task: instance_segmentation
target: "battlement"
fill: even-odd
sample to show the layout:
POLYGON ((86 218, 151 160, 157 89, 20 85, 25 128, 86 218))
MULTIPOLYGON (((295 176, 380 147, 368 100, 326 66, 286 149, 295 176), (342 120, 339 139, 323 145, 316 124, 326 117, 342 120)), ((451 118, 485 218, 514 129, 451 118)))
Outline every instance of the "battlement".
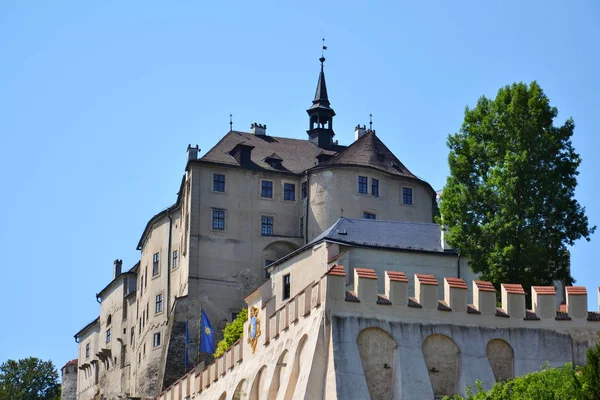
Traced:
MULTIPOLYGON (((599 291, 599 311, 587 311, 587 292, 585 287, 577 286, 566 287, 567 299, 565 311, 555 309, 556 288, 552 286, 533 286, 531 290, 532 302, 532 310, 526 309, 525 291, 521 284, 501 284, 501 308, 496 305, 497 289, 489 282, 476 280, 471 282, 474 303, 468 304, 467 300, 468 284, 461 278, 449 277, 443 278, 444 292, 443 299, 438 298, 438 285, 443 284, 432 274, 417 274, 413 276, 415 297, 409 297, 409 279, 405 273, 397 271, 385 271, 384 293, 377 293, 378 276, 375 270, 366 268, 354 268, 354 285, 351 291, 346 289, 346 272, 343 266, 336 265, 327 273, 327 299, 338 300, 343 299, 348 305, 343 307, 343 311, 362 311, 363 306, 373 312, 371 306, 386 306, 380 308, 384 314, 390 314, 385 308, 391 307, 397 311, 391 313, 397 316, 412 315, 412 310, 436 312, 441 319, 444 313, 462 313, 474 316, 490 316, 513 321, 499 324, 516 324, 515 320, 529 322, 531 327, 535 327, 535 321, 545 321, 545 325, 566 321, 589 322, 594 323, 600 321, 600 287, 599 291)), ((331 305, 335 312, 339 310, 331 305)), ((468 321, 477 324, 475 320, 468 321)))

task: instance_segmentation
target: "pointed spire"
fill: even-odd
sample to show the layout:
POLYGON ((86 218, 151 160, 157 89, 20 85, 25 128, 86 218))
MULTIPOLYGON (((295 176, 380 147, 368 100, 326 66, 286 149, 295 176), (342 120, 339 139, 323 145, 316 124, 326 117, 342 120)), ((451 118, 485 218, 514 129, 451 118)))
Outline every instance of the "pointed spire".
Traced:
POLYGON ((324 106, 328 108, 330 104, 328 98, 327 90, 324 72, 324 63, 325 59, 323 56, 319 59, 321 63, 321 69, 314 98, 313 102, 314 106, 316 104, 324 106))
MULTIPOLYGON (((330 106, 327 90, 324 72, 324 67, 325 57, 322 55, 320 59, 321 67, 318 81, 314 99, 311 106, 307 111, 309 118, 309 129, 307 132, 311 141, 320 147, 326 149, 330 148, 333 143, 332 139, 334 135, 332 123, 335 112, 330 106)), ((323 45, 322 50, 327 50, 326 46, 323 45)))

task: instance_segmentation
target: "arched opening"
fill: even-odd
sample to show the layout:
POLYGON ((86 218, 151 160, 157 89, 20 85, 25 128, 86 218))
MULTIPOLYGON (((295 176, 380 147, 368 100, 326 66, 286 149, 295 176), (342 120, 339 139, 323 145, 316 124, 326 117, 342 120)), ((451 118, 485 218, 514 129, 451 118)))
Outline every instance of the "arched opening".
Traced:
MULTIPOLYGON (((264 247, 262 251, 264 263, 263 264, 264 266, 268 265, 277 260, 284 257, 299 248, 296 244, 286 241, 280 240, 271 243, 264 247)), ((265 278, 266 280, 269 276, 265 270, 265 278)))
POLYGON ((397 345, 395 341, 390 334, 383 330, 378 328, 367 328, 360 332, 357 338, 357 343, 362 365, 371 400, 384 400, 393 398, 393 387, 394 367, 397 345))
POLYGON ((304 347, 306 343, 308 336, 305 334, 300 340, 295 353, 294 358, 294 362, 289 380, 285 394, 284 400, 292 400, 297 383, 300 373, 300 367, 301 369, 300 360, 304 347))
POLYGON ((262 382, 262 378, 264 371, 266 368, 266 366, 262 366, 256 375, 254 379, 250 393, 249 400, 258 400, 263 398, 262 393, 264 392, 261 390, 262 382))
POLYGON ((242 379, 238 384, 235 389, 232 399, 233 400, 241 400, 246 398, 247 393, 246 389, 247 383, 246 379, 242 379))
POLYGON ((453 395, 457 392, 456 387, 458 378, 459 358, 460 349, 452 339, 447 336, 440 334, 432 334, 426 338, 422 345, 422 349, 429 375, 433 391, 435 396, 453 395))
POLYGON ((268 400, 275 400, 279 389, 281 384, 281 376, 283 376, 286 366, 287 368, 288 356, 289 352, 285 349, 280 356, 275 367, 268 395, 268 400))
POLYGON ((227 393, 225 392, 223 392, 219 398, 218 400, 225 400, 226 398, 227 393))
POLYGON ((486 346, 486 354, 494 375, 496 381, 499 382, 514 378, 514 352, 511 346, 505 341, 501 339, 491 339, 486 346))

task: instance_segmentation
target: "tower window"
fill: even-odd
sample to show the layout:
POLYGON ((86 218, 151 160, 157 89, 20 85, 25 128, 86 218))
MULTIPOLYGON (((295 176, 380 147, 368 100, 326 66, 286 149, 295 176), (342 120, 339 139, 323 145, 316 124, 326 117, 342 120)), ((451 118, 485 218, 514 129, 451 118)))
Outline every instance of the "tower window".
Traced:
POLYGON ((86 343, 85 350, 85 358, 88 359, 90 354, 90 343, 86 343))
POLYGON ((173 253, 173 257, 172 268, 175 269, 178 267, 178 250, 174 250, 173 253))
POLYGON ((106 343, 109 343, 111 340, 111 330, 109 327, 106 331, 106 343))
POLYGON ((263 180, 261 186, 261 197, 266 198, 273 198, 273 182, 271 181, 263 180))
POLYGON ((213 174, 213 191, 218 192, 225 192, 225 175, 221 174, 213 174))
POLYGON ((367 212, 364 212, 363 214, 363 218, 365 219, 374 220, 376 219, 376 214, 367 212))
POLYGON ((224 230, 225 214, 225 210, 213 210, 213 212, 212 229, 217 230, 224 230))
POLYGON ((159 313, 163 311, 163 296, 162 294, 158 294, 157 296, 156 294, 155 305, 155 313, 159 313))
POLYGON ((284 200, 291 201, 295 201, 295 184, 288 183, 284 183, 284 200))
POLYGON ((403 186, 402 193, 402 200, 403 204, 408 205, 412 205, 413 203, 413 197, 412 188, 404 187, 403 186))
POLYGON ((291 288, 291 279, 290 274, 287 274, 283 276, 283 290, 282 294, 283 296, 283 300, 289 299, 290 298, 291 288))
POLYGON ((307 182, 305 181, 306 182, 302 182, 301 189, 301 195, 302 199, 305 199, 307 196, 307 182))
POLYGON ((153 340, 153 347, 156 347, 160 346, 161 334, 157 332, 158 333, 154 333, 153 340))
POLYGON ((159 267, 160 253, 154 253, 153 256, 153 276, 158 275, 159 271, 159 267))
POLYGON ((130 345, 133 345, 134 341, 135 327, 131 327, 130 334, 130 345))
POLYGON ((262 216, 261 219, 261 235, 265 236, 269 236, 273 235, 273 217, 262 216))
POLYGON ((375 196, 379 196, 379 180, 377 179, 372 179, 371 192, 372 195, 375 196))
POLYGON ((363 176, 359 176, 358 179, 358 192, 361 193, 367 194, 368 192, 368 178, 363 176))

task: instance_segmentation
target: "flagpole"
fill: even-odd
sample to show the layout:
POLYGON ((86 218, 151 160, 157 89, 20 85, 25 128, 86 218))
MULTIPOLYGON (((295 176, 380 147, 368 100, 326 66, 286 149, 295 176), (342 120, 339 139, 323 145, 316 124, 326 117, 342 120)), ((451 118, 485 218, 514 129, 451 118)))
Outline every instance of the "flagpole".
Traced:
POLYGON ((197 353, 197 364, 201 363, 200 362, 200 355, 201 357, 200 350, 201 340, 202 320, 202 316, 201 318, 202 310, 202 304, 200 303, 198 323, 198 334, 197 353))
POLYGON ((185 336, 185 340, 184 338, 185 344, 185 350, 184 355, 185 353, 184 362, 184 374, 188 373, 187 372, 188 356, 188 335, 189 337, 188 328, 188 320, 186 317, 185 336))

